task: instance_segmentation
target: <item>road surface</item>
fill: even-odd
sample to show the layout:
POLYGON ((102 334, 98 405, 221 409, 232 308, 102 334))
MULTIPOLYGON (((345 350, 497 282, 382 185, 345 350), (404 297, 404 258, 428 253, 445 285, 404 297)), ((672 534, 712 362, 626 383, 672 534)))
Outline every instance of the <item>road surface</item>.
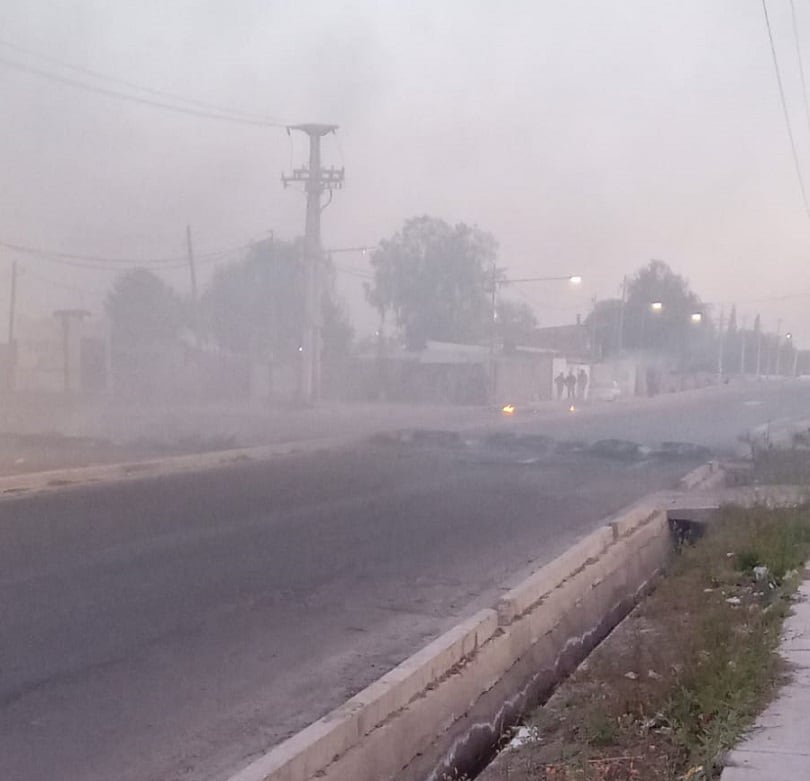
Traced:
MULTIPOLYGON (((5 781, 153 781, 223 779, 258 754, 335 706, 464 616, 493 603, 501 591, 590 531, 605 516, 645 493, 670 486, 696 462, 694 458, 608 457, 577 448, 546 448, 541 439, 535 453, 483 441, 469 447, 383 442, 264 463, 246 463, 211 472, 68 490, 0 501, 0 777, 5 781)), ((804 416, 810 408, 810 389, 797 384, 716 391, 545 419, 519 416, 496 423, 505 431, 546 435, 561 440, 633 439, 650 444, 664 440, 685 440, 729 450, 742 429, 781 416, 804 416)))

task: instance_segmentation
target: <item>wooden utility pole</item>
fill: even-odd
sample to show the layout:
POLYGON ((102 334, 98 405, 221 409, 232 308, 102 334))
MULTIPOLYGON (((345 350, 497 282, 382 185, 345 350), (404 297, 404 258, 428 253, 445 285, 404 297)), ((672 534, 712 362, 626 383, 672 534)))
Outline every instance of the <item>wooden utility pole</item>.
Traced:
POLYGON ((627 292, 627 277, 624 276, 622 284, 621 300, 618 315, 617 351, 620 355, 623 349, 624 337, 624 321, 627 292))
POLYGON ((778 377, 781 367, 781 327, 782 321, 780 317, 777 323, 776 342, 776 349, 775 366, 774 375, 778 377))
POLYGON ((8 343, 7 347, 8 351, 7 374, 7 391, 13 391, 16 386, 16 374, 17 354, 15 336, 16 303, 17 291, 17 262, 13 260, 11 270, 10 296, 8 330, 8 343))
POLYGON ((722 385, 723 375, 724 331, 724 322, 725 318, 724 311, 724 307, 721 307, 719 322, 718 345, 717 371, 718 377, 718 385, 722 385))
POLYGON ((17 290, 17 262, 13 260, 11 271, 10 298, 8 332, 8 339, 9 349, 13 349, 13 345, 15 337, 16 300, 17 290))
POLYGON ((75 356, 77 361, 76 365, 71 365, 71 322, 80 324, 83 319, 90 316, 90 312, 82 309, 55 310, 54 315, 61 323, 62 329, 63 373, 63 392, 68 394, 75 390, 79 390, 81 386, 81 358, 80 354, 75 356), (71 380, 74 373, 78 373, 79 384, 74 388, 71 380))
POLYGON ((194 256, 191 229, 190 225, 187 225, 186 233, 187 245, 187 252, 190 276, 192 311, 192 327, 197 347, 200 348, 199 318, 198 315, 198 292, 195 261, 194 256))
POLYGON ((294 169, 290 176, 281 176, 284 186, 296 182, 304 183, 307 198, 304 251, 304 324, 302 336, 299 391, 301 400, 306 403, 313 403, 318 400, 320 393, 321 363, 321 276, 322 256, 320 219, 322 210, 321 197, 325 191, 332 195, 333 191, 342 187, 344 180, 344 169, 321 167, 321 138, 336 130, 338 126, 329 124, 302 124, 288 127, 288 132, 295 130, 306 134, 309 139, 309 167, 294 169))

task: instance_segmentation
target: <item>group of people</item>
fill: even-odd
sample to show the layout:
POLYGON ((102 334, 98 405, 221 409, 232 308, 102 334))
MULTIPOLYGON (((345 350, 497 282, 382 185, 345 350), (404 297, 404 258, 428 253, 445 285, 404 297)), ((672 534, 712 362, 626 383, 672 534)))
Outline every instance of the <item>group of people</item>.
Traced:
POLYGON ((576 375, 571 368, 566 376, 562 371, 555 377, 555 382, 557 389, 558 399, 562 400, 564 396, 569 401, 584 401, 586 398, 589 379, 587 372, 581 367, 576 375))

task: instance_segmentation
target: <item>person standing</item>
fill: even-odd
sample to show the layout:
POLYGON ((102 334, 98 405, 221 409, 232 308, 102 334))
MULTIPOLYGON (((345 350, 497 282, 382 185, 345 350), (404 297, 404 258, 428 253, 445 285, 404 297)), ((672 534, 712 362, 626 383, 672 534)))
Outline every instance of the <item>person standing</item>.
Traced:
POLYGON ((589 378, 587 373, 584 368, 580 368, 577 375, 577 399, 583 402, 586 400, 587 390, 589 378))
POLYGON ((556 376, 554 381, 556 385, 557 391, 557 396, 558 400, 562 400, 564 392, 566 385, 566 379, 564 374, 561 370, 560 373, 556 376))
POLYGON ((568 401, 573 402, 575 401, 577 380, 572 368, 566 377, 565 383, 567 391, 567 397, 568 401))

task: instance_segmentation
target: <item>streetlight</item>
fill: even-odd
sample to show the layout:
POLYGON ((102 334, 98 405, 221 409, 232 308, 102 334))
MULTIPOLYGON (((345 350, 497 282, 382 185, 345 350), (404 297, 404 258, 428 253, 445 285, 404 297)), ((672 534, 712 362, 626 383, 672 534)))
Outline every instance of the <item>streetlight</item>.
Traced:
POLYGON ((582 284, 583 279, 582 276, 578 275, 574 275, 569 278, 569 282, 574 285, 578 285, 582 284))
POLYGON ((702 323, 703 317, 702 313, 699 312, 691 313, 690 320, 693 324, 698 324, 702 323))
POLYGON ((655 301, 650 304, 650 309, 654 312, 659 313, 663 311, 664 307, 663 303, 660 301, 655 301))

